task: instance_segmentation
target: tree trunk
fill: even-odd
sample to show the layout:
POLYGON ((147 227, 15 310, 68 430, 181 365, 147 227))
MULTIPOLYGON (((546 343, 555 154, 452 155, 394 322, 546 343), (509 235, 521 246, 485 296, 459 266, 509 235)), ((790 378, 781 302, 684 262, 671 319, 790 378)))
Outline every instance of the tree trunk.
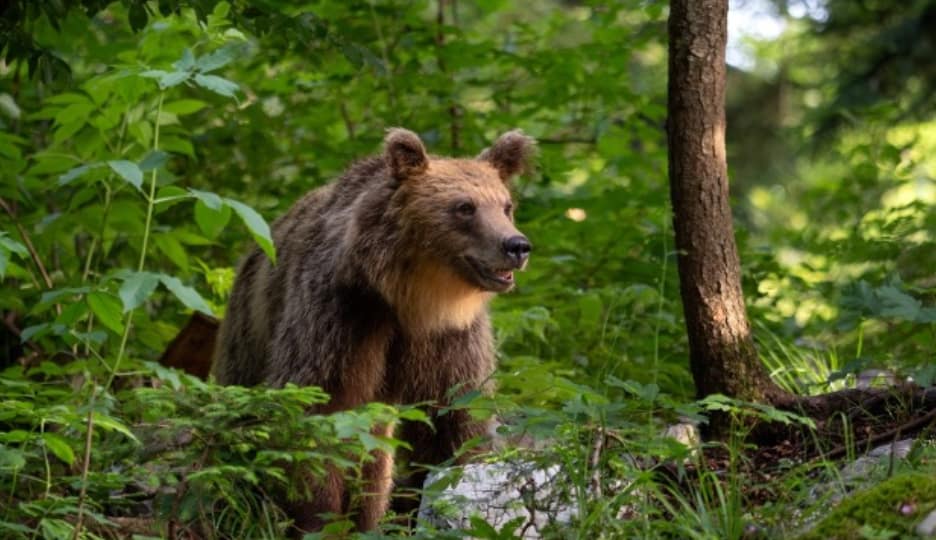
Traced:
MULTIPOLYGON (((746 314, 740 279, 740 264, 735 241, 729 199, 725 144, 725 54, 728 0, 672 0, 669 19, 668 139, 670 184, 681 290, 690 348, 690 364, 699 397, 717 393, 748 401, 770 402, 784 394, 771 381, 757 355, 746 314)), ((715 434, 726 434, 726 419, 721 417, 712 427, 715 434)))

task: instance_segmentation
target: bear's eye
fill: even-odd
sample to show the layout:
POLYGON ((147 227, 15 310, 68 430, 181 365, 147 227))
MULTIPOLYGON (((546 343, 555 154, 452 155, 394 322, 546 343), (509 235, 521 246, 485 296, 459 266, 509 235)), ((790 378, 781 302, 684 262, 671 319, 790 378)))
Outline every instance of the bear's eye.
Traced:
POLYGON ((475 214, 476 210, 476 206, 471 202, 459 202, 455 207, 455 212, 463 217, 471 217, 475 214))
POLYGON ((504 208, 504 212, 507 217, 511 217, 513 210, 513 205, 511 202, 507 202, 509 203, 506 203, 504 208))

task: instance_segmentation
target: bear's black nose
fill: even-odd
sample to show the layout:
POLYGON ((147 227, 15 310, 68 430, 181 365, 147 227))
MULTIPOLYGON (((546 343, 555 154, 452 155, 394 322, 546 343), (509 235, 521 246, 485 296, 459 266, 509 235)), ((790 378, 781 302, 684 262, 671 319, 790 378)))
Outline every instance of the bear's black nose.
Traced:
POLYGON ((528 257, 532 249, 532 245, 525 236, 517 235, 506 239, 503 244, 504 251, 509 256, 519 265, 522 265, 528 257))

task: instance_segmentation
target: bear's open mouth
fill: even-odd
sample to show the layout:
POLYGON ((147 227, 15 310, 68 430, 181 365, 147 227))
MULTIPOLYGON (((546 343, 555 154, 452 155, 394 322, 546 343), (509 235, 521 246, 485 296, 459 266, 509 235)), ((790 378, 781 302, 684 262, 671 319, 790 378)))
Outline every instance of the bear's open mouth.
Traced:
POLYGON ((466 256, 465 259, 469 264, 477 278, 478 284, 488 290, 495 291, 505 291, 514 285, 514 273, 512 268, 489 268, 476 259, 466 256))

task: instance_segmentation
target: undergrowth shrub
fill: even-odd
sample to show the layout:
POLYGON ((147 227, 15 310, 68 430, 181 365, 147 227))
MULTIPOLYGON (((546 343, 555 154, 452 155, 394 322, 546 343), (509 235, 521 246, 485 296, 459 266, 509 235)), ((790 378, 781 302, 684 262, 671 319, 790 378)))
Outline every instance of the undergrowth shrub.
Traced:
POLYGON ((309 415, 310 407, 327 402, 328 396, 316 387, 272 389, 217 386, 151 363, 127 364, 128 371, 116 380, 113 391, 99 391, 93 406, 94 431, 91 441, 94 451, 87 476, 87 487, 82 499, 82 449, 87 431, 86 409, 93 382, 87 362, 78 361, 62 366, 46 362, 26 373, 19 367, 7 368, 0 376, 4 397, 0 404, 0 484, 3 488, 0 527, 4 537, 30 538, 39 533, 50 538, 71 536, 80 504, 86 505, 86 527, 94 535, 107 537, 125 529, 127 518, 156 536, 165 535, 169 526, 176 531, 225 538, 271 537, 283 535, 289 522, 280 509, 286 498, 301 496, 308 487, 304 477, 323 478, 328 467, 342 472, 359 492, 354 480, 373 450, 393 451, 399 442, 371 434, 374 427, 404 419, 424 421, 421 411, 378 404, 330 415, 309 415))

